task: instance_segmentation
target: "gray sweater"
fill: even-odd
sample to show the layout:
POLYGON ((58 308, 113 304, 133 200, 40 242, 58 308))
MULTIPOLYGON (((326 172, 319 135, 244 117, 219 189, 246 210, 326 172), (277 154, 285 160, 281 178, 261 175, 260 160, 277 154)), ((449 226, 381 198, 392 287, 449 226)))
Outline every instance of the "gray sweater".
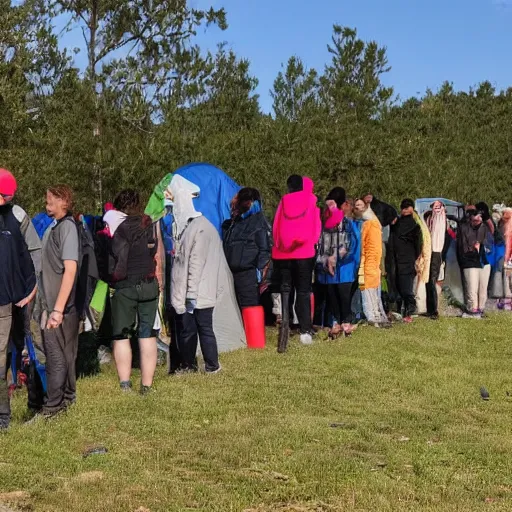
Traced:
POLYGON ((203 215, 191 220, 183 232, 179 241, 175 241, 175 254, 172 268, 171 285, 171 302, 177 314, 184 314, 186 310, 186 299, 196 300, 196 309, 214 308, 217 301, 219 269, 224 257, 221 239, 216 229, 203 215))

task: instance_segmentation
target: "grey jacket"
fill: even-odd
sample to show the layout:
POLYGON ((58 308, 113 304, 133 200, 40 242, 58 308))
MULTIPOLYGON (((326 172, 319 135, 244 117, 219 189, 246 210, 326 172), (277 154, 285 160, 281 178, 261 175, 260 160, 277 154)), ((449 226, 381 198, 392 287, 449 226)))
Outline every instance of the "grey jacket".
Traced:
POLYGON ((184 314, 186 310, 186 299, 196 300, 196 309, 214 308, 216 304, 218 291, 219 269, 224 257, 221 239, 216 229, 203 215, 191 220, 178 241, 174 241, 175 254, 172 268, 171 283, 171 302, 177 314, 184 314))

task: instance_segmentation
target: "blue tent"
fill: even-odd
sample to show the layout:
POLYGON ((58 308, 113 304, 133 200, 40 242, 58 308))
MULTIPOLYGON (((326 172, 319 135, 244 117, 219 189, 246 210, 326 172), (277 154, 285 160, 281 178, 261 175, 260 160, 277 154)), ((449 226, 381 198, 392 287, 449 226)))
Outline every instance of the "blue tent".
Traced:
POLYGON ((218 167, 207 163, 192 163, 180 168, 173 173, 181 176, 200 187, 200 196, 194 199, 194 205, 197 211, 201 212, 217 229, 221 235, 221 228, 222 224, 225 220, 230 218, 230 204, 233 197, 237 194, 241 187, 218 167))

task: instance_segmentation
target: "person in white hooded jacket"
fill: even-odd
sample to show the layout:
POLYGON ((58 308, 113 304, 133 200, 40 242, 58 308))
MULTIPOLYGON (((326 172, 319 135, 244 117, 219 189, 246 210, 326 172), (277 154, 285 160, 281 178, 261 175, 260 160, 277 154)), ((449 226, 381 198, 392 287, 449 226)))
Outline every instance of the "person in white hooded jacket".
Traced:
POLYGON ((181 357, 181 370, 194 372, 198 370, 196 356, 198 337, 205 364, 205 372, 216 373, 221 369, 218 359, 218 350, 216 337, 213 328, 213 313, 217 298, 219 271, 223 256, 222 242, 216 229, 201 213, 196 211, 193 204, 193 198, 199 195, 199 188, 181 176, 175 175, 167 191, 167 200, 172 207, 174 256, 171 278, 171 303, 181 320, 181 331, 177 341, 181 357))

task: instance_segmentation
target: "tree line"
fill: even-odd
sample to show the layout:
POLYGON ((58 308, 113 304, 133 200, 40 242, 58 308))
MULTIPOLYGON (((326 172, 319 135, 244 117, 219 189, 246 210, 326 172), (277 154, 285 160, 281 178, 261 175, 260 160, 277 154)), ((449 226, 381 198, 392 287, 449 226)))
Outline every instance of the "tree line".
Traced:
POLYGON ((429 90, 420 98, 400 99, 381 79, 390 69, 386 48, 373 41, 361 41, 356 29, 335 25, 328 44, 330 59, 321 70, 308 68, 299 56, 291 56, 276 77, 272 91, 273 113, 262 113, 256 91, 258 80, 251 72, 250 62, 221 43, 214 53, 199 47, 196 32, 212 25, 228 31, 228 13, 223 9, 196 9, 184 0, 0 0, 0 165, 11 169, 19 179, 21 203, 32 213, 42 210, 45 187, 50 183, 66 182, 76 190, 78 210, 95 213, 123 187, 135 187, 148 195, 162 176, 191 161, 206 161, 219 166, 241 184, 259 188, 270 211, 276 206, 289 173, 308 175, 317 183, 317 192, 323 196, 333 185, 343 185, 352 196, 371 192, 395 204, 403 197, 443 196, 462 201, 512 202, 510 170, 512 161, 512 88, 499 92, 486 80, 467 92, 457 91, 447 81, 435 92, 429 90), (84 39, 78 48, 59 49, 59 37, 68 30, 79 31, 84 39), (76 59, 87 61, 83 69, 77 67, 76 59))

